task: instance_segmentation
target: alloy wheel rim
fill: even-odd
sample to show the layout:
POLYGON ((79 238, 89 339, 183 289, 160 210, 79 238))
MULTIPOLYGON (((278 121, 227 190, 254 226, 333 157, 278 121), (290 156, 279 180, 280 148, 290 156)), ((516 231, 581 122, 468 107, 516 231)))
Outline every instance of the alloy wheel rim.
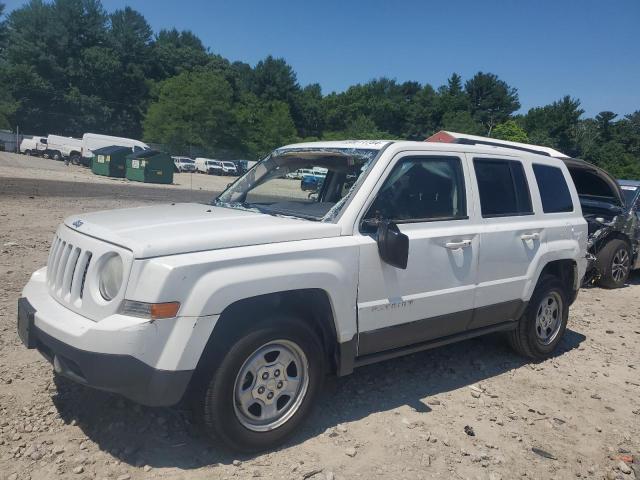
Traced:
POLYGON ((628 273, 630 261, 628 253, 626 249, 622 248, 615 253, 612 263, 611 272, 614 280, 619 283, 625 278, 628 273))
POLYGON ((551 292, 543 298, 536 311, 536 318, 535 327, 537 336, 540 342, 544 345, 548 345, 553 342, 559 333, 562 322, 562 300, 560 296, 557 292, 551 292))
POLYGON ((239 370, 234 385, 234 411, 239 422, 247 429, 259 432, 272 430, 284 424, 298 411, 307 392, 309 381, 309 372, 308 361, 302 349, 294 342, 287 340, 276 340, 263 345, 250 355, 239 370))

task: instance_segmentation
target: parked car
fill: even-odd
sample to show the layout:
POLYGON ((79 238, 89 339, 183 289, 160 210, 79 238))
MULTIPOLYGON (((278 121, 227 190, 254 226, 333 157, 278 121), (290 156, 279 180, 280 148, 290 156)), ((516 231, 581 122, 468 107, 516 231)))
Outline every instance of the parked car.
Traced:
POLYGON ((19 148, 20 153, 27 155, 34 156, 41 156, 45 155, 47 148, 47 137, 35 136, 27 139, 26 136, 21 142, 19 148))
POLYGON ((195 159, 196 172, 201 173, 213 175, 223 175, 223 166, 221 161, 199 157, 195 159))
POLYGON ((222 161, 223 175, 237 176, 238 172, 235 163, 230 161, 222 161))
POLYGON ((122 137, 118 137, 91 133, 84 133, 82 140, 82 157, 81 162, 86 166, 90 166, 93 155, 93 150, 108 146, 121 146, 130 148, 132 153, 144 150, 149 150, 150 148, 146 143, 136 140, 122 137))
POLYGON ((304 191, 308 191, 315 192, 319 190, 324 182, 325 176, 318 174, 307 174, 302 177, 301 183, 301 189, 304 191))
POLYGON ((561 159, 567 166, 579 195, 582 211, 589 227, 589 266, 584 279, 584 283, 595 283, 606 288, 619 288, 625 284, 631 269, 640 268, 640 219, 626 206, 623 191, 612 176, 602 169, 586 161, 572 158, 552 148, 445 131, 440 131, 426 141, 475 145, 484 145, 512 149, 516 151, 526 151, 561 159))
POLYGON ((195 161, 188 157, 174 156, 172 158, 174 162, 176 172, 181 172, 192 173, 196 171, 195 161))
POLYGON ((285 175, 285 177, 291 179, 302 180, 305 175, 313 175, 313 171, 314 170, 310 169, 301 168, 289 173, 285 175))
POLYGON ((55 160, 69 159, 74 164, 79 164, 82 154, 82 139, 53 135, 49 134, 47 138, 47 144, 46 155, 55 160))
POLYGON ((81 214, 68 217, 55 233, 47 266, 33 273, 18 303, 18 334, 27 348, 36 348, 54 365, 57 373, 84 385, 115 392, 146 405, 175 405, 188 390, 198 421, 210 435, 236 450, 256 451, 274 447, 298 429, 319 394, 325 374, 347 375, 359 366, 493 332, 505 332, 517 353, 539 360, 553 355, 566 330, 569 308, 576 297, 586 266, 587 227, 567 165, 559 159, 509 149, 481 146, 368 140, 306 143, 279 148, 217 197, 211 204, 169 204, 81 214), (311 201, 295 189, 283 189, 280 174, 313 167, 326 168, 325 188, 311 201), (343 188, 350 174, 358 177, 351 190, 343 188))

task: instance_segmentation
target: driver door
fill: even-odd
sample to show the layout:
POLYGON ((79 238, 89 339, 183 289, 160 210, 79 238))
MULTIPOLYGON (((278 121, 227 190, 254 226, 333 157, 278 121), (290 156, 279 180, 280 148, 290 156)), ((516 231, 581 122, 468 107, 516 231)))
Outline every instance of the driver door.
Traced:
POLYGON ((365 213, 360 228, 363 234, 360 255, 358 298, 357 302, 359 338, 358 355, 365 355, 426 341, 464 331, 472 318, 478 262, 479 238, 472 208, 472 193, 468 166, 464 157, 450 154, 434 155, 404 154, 394 159, 365 213), (407 269, 402 270, 381 261, 374 233, 368 233, 366 225, 374 218, 393 220, 409 239, 409 253, 407 269))

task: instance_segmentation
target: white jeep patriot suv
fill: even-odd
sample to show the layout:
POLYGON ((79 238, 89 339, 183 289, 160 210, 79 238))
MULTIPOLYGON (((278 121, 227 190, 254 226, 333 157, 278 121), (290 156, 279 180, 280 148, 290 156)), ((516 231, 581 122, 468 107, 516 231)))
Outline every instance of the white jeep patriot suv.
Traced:
POLYGON ((358 366, 492 332, 505 331, 517 352, 536 359, 550 355, 561 339, 586 266, 587 228, 571 178, 562 160, 500 147, 397 141, 346 141, 298 144, 276 149, 209 204, 176 204, 91 213, 68 218, 55 234, 47 266, 33 273, 18 304, 18 331, 27 348, 37 348, 52 364, 57 373, 91 387, 116 392, 143 404, 165 407, 189 397, 205 430, 233 449, 250 451, 273 447, 298 427, 309 411, 327 373, 346 375, 358 366), (312 196, 288 175, 300 169, 326 168, 326 175, 312 196))

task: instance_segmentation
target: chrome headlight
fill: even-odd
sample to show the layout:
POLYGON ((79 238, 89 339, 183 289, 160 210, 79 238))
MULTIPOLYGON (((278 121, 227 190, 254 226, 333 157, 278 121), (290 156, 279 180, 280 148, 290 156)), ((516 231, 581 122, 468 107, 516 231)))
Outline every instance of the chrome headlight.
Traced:
POLYGON ((122 285, 123 277, 123 263, 119 254, 111 254, 103 263, 99 273, 99 289, 100 293, 105 300, 108 301, 112 300, 118 293, 122 285))

